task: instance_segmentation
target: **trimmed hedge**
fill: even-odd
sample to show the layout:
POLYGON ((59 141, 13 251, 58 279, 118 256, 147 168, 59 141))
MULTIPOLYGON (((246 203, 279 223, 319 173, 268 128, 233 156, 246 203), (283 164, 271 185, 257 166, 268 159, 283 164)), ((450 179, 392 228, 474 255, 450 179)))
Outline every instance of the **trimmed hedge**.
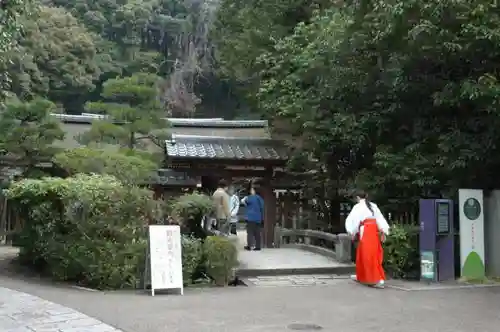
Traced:
POLYGON ((217 286, 225 286, 234 278, 234 269, 238 263, 238 253, 237 249, 232 241, 226 237, 210 236, 206 238, 203 246, 205 258, 205 264, 207 273, 213 280, 217 286))
POLYGON ((13 183, 5 193, 7 197, 16 203, 26 222, 19 239, 21 261, 42 270, 52 276, 55 280, 72 281, 85 286, 101 289, 108 288, 119 288, 135 286, 139 280, 138 268, 143 262, 147 242, 145 226, 156 205, 149 190, 125 186, 112 176, 86 175, 81 174, 71 178, 43 178, 39 180, 27 179, 13 183))
MULTIPOLYGON (((143 272, 147 245, 147 225, 162 209, 161 202, 153 200, 151 191, 123 184, 114 177, 106 175, 78 175, 66 179, 58 178, 26 179, 12 184, 4 193, 16 205, 26 223, 19 237, 20 255, 21 262, 49 275, 55 280, 75 282, 80 285, 100 289, 111 289, 137 287, 143 272)), ((227 238, 208 238, 204 243, 199 239, 183 234, 182 241, 183 277, 186 284, 193 282, 193 278, 203 271, 219 285, 229 282, 236 261, 237 251, 235 247, 227 238)))

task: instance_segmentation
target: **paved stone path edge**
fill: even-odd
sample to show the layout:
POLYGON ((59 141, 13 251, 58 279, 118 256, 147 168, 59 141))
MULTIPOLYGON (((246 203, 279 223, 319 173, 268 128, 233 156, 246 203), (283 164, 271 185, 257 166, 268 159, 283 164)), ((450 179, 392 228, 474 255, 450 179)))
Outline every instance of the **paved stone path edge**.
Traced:
POLYGON ((5 332, 122 332, 122 331, 75 310, 40 298, 29 294, 2 287, 0 287, 0 331, 5 332))

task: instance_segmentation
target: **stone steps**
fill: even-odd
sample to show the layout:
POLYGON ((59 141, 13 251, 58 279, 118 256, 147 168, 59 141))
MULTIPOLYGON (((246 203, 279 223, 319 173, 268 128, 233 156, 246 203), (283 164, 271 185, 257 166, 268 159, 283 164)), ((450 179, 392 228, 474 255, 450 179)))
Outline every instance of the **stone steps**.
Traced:
POLYGON ((313 275, 331 275, 348 276, 354 273, 355 268, 354 265, 345 265, 340 266, 311 267, 293 267, 287 268, 283 267, 271 268, 251 268, 241 267, 236 269, 236 277, 243 278, 267 276, 271 277, 274 276, 290 276, 313 275))
POLYGON ((317 286, 326 286, 343 284, 349 281, 349 277, 345 276, 333 274, 325 274, 317 275, 311 274, 313 275, 296 275, 270 276, 264 276, 247 278, 241 279, 244 285, 251 287, 294 287, 317 286))

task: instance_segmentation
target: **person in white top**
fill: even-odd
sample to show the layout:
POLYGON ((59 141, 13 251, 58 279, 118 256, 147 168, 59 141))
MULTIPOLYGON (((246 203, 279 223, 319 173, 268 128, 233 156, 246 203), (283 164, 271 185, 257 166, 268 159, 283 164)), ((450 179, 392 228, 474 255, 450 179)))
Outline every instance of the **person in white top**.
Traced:
POLYGON ((235 192, 234 187, 230 187, 229 191, 230 197, 230 203, 231 221, 230 219, 231 225, 231 234, 237 235, 237 232, 238 213, 240 205, 240 201, 239 198, 235 192))
POLYGON ((383 258, 383 251, 382 244, 389 233, 389 225, 376 204, 368 200, 368 196, 366 192, 360 190, 356 192, 355 196, 357 203, 352 209, 345 222, 346 231, 352 236, 353 241, 358 237, 359 243, 356 252, 356 275, 352 276, 353 279, 361 283, 378 287, 383 289, 385 281, 385 273, 382 266, 383 258))

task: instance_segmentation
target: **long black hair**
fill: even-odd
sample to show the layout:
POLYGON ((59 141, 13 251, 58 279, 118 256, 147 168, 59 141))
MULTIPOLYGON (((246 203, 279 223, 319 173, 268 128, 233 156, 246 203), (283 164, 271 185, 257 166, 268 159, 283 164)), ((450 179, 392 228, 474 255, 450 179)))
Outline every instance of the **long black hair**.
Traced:
POLYGON ((372 214, 373 215, 374 213, 373 208, 369 199, 369 197, 368 193, 363 190, 359 189, 357 190, 356 190, 353 196, 356 198, 357 197, 358 197, 365 200, 365 204, 372 214))

